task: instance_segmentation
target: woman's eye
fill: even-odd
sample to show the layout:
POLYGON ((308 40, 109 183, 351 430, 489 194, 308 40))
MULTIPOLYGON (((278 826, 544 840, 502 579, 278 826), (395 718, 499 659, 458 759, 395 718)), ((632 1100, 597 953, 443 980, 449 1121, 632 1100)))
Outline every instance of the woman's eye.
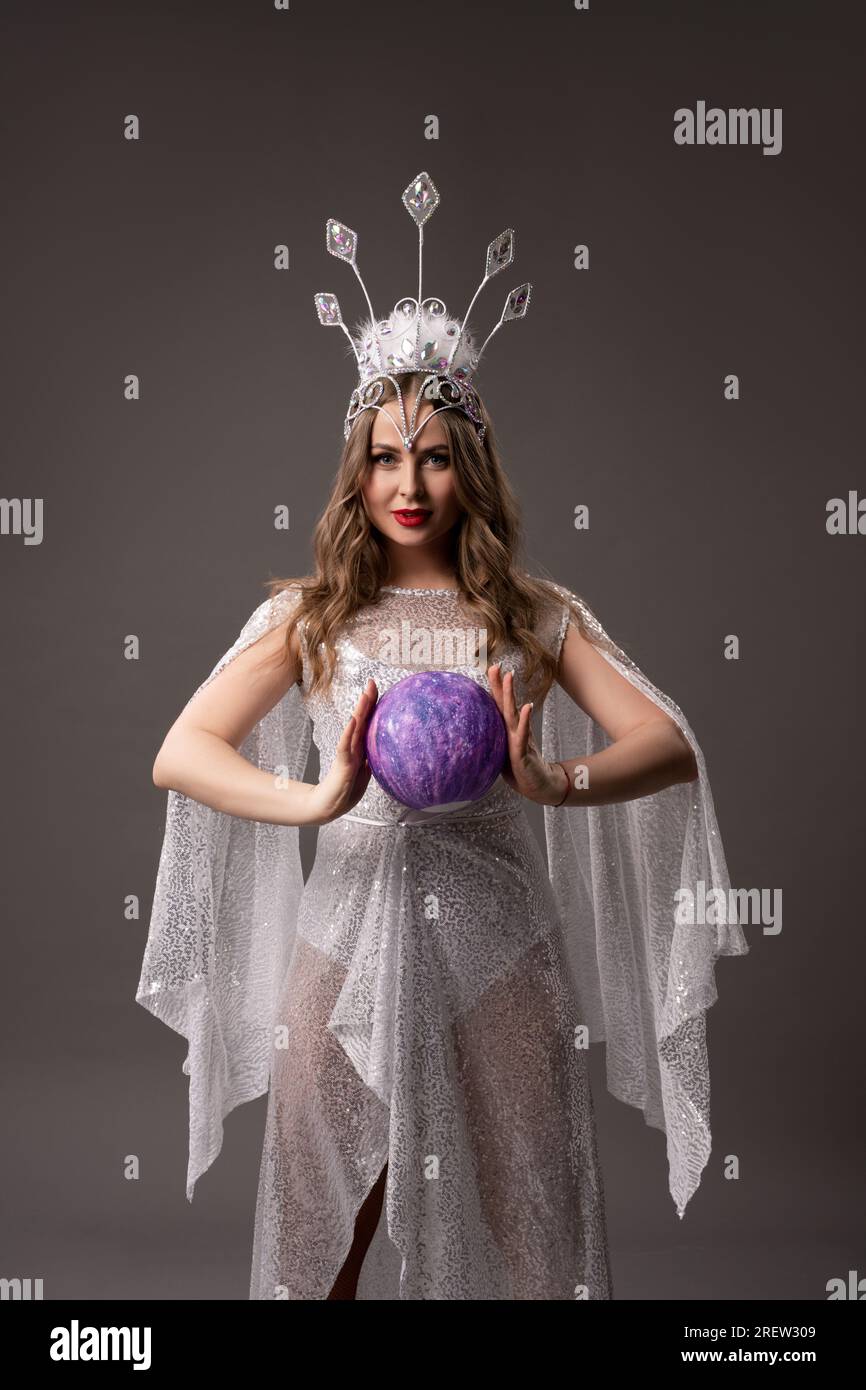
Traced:
MULTIPOLYGON (((430 463, 434 460, 442 461, 439 466, 447 466, 449 462, 449 455, 445 453, 430 454, 424 462, 430 463)), ((387 453, 383 453, 373 457, 373 463, 386 464, 393 462, 394 456, 387 453)))

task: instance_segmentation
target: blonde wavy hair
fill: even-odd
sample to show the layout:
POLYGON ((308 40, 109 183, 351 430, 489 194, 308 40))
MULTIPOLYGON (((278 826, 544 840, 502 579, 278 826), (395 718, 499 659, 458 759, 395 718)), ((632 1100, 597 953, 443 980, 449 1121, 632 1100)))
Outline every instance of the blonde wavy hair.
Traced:
MULTIPOLYGON (((552 603, 561 609, 563 600, 550 581, 531 576, 514 560, 523 550, 519 505, 502 465, 490 418, 482 403, 485 437, 482 444, 471 421, 459 410, 443 410, 441 422, 449 440, 456 497, 463 513, 452 531, 452 559, 462 602, 474 611, 487 635, 487 663, 494 664, 509 643, 523 655, 528 698, 541 701, 555 678, 557 661, 534 634, 543 613, 552 603)), ((361 489, 371 466, 370 441, 376 412, 367 409, 358 416, 345 444, 330 496, 313 534, 315 575, 264 580, 271 597, 292 586, 304 590, 287 624, 286 648, 296 625, 302 621, 311 675, 310 692, 329 689, 337 660, 334 641, 341 628, 360 608, 380 602, 380 587, 390 583, 388 557, 380 534, 367 515, 361 489)), ((404 401, 412 399, 424 380, 425 373, 407 373, 400 378, 404 401)), ((396 399, 395 387, 386 379, 380 404, 396 399)), ((567 600, 581 632, 586 628, 580 610, 567 600)))

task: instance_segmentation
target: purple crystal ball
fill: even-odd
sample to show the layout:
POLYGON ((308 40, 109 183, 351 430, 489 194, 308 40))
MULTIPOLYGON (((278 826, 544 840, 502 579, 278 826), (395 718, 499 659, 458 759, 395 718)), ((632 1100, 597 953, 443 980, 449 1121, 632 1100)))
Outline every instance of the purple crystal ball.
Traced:
POLYGON ((390 797, 414 809, 478 800, 488 791, 502 771, 507 753, 507 733, 503 718, 492 696, 477 682, 462 674, 443 671, 424 671, 404 678, 388 689, 378 701, 366 729, 366 754, 374 777, 390 797))

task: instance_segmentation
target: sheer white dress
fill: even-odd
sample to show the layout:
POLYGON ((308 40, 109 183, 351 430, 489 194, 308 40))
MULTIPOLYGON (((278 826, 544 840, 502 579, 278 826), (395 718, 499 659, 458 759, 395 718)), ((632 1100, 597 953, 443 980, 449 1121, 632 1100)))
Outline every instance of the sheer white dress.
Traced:
MULTIPOLYGON (((479 802, 418 813, 393 800, 373 778, 353 811, 319 828, 314 867, 303 883, 295 828, 238 821, 172 792, 138 1000, 189 1040, 190 1154, 187 1194, 220 1150, 223 1118, 238 1103, 269 1091, 255 1222, 250 1298, 325 1300, 352 1244, 356 1215, 387 1162, 382 1216, 362 1270, 358 1299, 607 1299, 613 1296, 587 1054, 587 1044, 606 1040, 608 1087, 667 1133, 671 1192, 681 1216, 709 1154, 709 1088, 703 1013, 715 999, 714 958, 748 950, 737 923, 677 924, 674 897, 682 886, 729 887, 703 756, 680 709, 651 684, 581 603, 590 634, 620 672, 676 717, 698 755, 699 781, 616 807, 546 809, 547 862, 526 815, 527 802, 500 778, 479 802)), ((478 626, 457 590, 386 588, 341 633, 335 679, 328 693, 310 694, 309 656, 302 632, 303 680, 255 729, 241 751, 260 766, 302 778, 311 736, 324 774, 368 676, 380 692, 418 669, 456 669, 488 688, 486 659, 462 643, 478 626)), ((541 709, 543 753, 550 758, 579 756, 606 745, 605 733, 555 685, 541 709)), ((288 614, 298 593, 290 589, 261 605, 209 677, 288 614)), ((544 614, 537 636, 558 655, 570 614, 562 602, 544 614)), ((514 670, 517 705, 527 697, 517 650, 501 655, 503 670, 514 670)))

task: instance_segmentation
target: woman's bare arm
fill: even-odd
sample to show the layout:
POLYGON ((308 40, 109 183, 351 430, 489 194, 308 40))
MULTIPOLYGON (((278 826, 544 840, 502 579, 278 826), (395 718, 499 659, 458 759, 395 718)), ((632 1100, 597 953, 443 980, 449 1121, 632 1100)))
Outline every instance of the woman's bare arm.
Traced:
POLYGON ((153 764, 153 781, 157 787, 176 790, 212 808, 245 819, 288 825, 317 823, 318 817, 311 795, 317 790, 312 784, 286 779, 253 765, 237 751, 252 729, 298 680, 300 667, 297 629, 293 632, 290 650, 286 653, 287 621, 278 625, 241 652, 188 703, 168 732, 153 764))
POLYGON ((562 648, 557 680, 566 692, 604 729, 612 741, 611 746, 591 755, 562 761, 570 780, 565 805, 596 804, 625 801, 648 795, 675 783, 693 781, 699 774, 692 749, 676 722, 622 676, 580 632, 569 622, 562 648), (587 768, 587 786, 574 785, 575 768, 587 768))

